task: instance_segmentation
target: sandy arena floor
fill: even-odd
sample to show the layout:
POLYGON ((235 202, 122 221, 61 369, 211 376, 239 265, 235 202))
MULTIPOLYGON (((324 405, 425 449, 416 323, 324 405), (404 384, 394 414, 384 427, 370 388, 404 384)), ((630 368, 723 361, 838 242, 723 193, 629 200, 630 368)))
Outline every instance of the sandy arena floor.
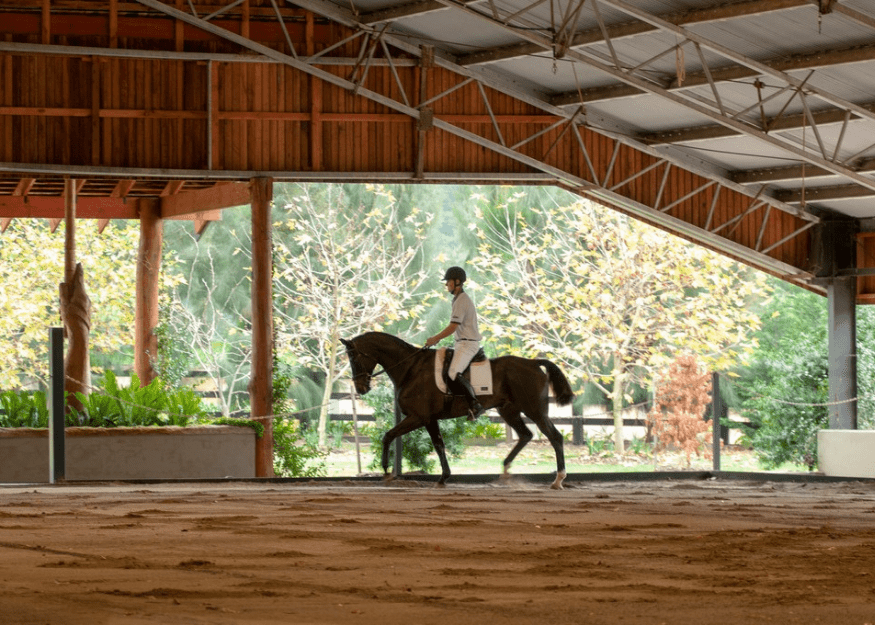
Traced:
POLYGON ((371 483, 198 483, 129 485, 0 486, 0 622, 68 625, 244 623, 448 625, 522 623, 545 625, 754 623, 862 625, 875 623, 875 484, 868 482, 818 483, 668 480, 648 482, 578 482, 558 493, 537 484, 452 485, 443 490, 421 482, 371 483))

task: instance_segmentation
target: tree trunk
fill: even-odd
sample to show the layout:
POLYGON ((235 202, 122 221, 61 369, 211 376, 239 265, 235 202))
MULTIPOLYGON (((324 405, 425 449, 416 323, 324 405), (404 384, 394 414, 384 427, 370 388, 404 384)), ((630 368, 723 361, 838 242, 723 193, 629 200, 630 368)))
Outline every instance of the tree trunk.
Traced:
POLYGON ((332 390, 336 372, 335 360, 336 358, 337 344, 337 340, 332 340, 332 344, 329 348, 329 367, 327 373, 320 414, 318 428, 318 447, 323 450, 327 449, 327 428, 332 390))
POLYGON ((625 451, 623 428, 623 408, 624 386, 625 382, 622 367, 622 361, 618 367, 615 361, 613 380, 614 382, 612 396, 612 408, 614 424, 614 441, 615 453, 620 456, 624 455, 625 451))

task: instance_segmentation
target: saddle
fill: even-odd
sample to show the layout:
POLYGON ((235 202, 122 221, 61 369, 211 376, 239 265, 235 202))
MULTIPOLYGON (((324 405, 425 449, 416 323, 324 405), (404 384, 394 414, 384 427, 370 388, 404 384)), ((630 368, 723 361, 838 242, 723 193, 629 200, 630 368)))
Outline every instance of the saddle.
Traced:
MULTIPOLYGON (((491 363, 481 348, 462 374, 469 380, 476 395, 487 395, 492 394, 492 376, 491 363)), ((435 368, 435 381, 440 391, 452 397, 455 384, 448 377, 448 372, 454 350, 447 348, 441 348, 436 351, 435 368)))
MULTIPOLYGON (((445 383, 450 387, 452 386, 452 382, 449 378, 448 371, 454 355, 454 349, 450 348, 447 348, 443 359, 442 376, 445 383)), ((470 381, 471 377, 471 365, 475 363, 482 362, 488 360, 481 346, 469 364, 461 374, 470 381)))

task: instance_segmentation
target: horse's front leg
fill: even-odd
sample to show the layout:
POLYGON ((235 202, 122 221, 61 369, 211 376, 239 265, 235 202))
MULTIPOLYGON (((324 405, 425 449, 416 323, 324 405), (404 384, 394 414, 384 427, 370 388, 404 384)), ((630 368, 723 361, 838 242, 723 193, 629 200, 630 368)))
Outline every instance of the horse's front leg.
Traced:
POLYGON ((425 425, 426 429, 430 436, 431 441, 440 461, 442 472, 441 476, 438 482, 438 486, 443 487, 451 474, 445 450, 445 446, 437 419, 432 419, 425 425))
MULTIPOLYGON (((389 457, 391 444, 399 437, 422 426, 422 421, 418 417, 408 416, 403 419, 400 423, 386 432, 383 437, 382 442, 382 454, 381 461, 385 480, 390 480, 392 477, 389 472, 389 457)), ((401 467, 395 467, 395 475, 400 475, 401 471, 401 467)))

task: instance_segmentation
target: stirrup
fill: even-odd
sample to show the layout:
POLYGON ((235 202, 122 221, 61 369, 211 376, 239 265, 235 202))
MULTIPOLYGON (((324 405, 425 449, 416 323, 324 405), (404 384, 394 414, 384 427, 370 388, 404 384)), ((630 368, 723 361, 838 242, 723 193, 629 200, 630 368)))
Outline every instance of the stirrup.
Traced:
POLYGON ((471 406, 469 406, 468 414, 466 418, 467 421, 472 422, 474 421, 485 412, 485 410, 480 403, 475 400, 474 404, 471 406))

